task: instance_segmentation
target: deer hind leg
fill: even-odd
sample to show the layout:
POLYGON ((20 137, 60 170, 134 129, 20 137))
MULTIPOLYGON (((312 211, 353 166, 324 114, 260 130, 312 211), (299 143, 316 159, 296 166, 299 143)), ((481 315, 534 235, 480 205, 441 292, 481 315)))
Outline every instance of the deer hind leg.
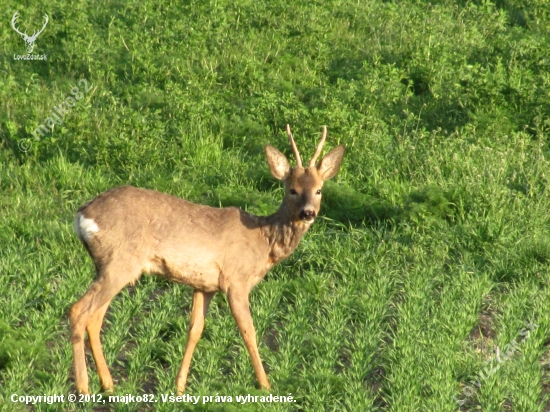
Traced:
POLYGON ((100 333, 103 320, 104 317, 111 300, 110 300, 105 304, 92 315, 87 326, 88 337, 94 360, 100 380, 102 392, 113 392, 113 381, 106 362, 101 346, 100 333))
POLYGON ((187 344, 186 347, 183 360, 176 380, 177 394, 180 395, 185 393, 187 378, 193 353, 197 343, 201 336, 204 326, 204 320, 210 303, 215 293, 209 293, 195 290, 193 296, 193 300, 187 344))
POLYGON ((102 385, 109 383, 110 374, 103 374, 107 367, 99 343, 99 326, 110 301, 125 285, 139 277, 140 271, 135 268, 130 273, 127 269, 116 270, 117 265, 109 265, 108 269, 102 270, 98 280, 94 282, 86 294, 70 308, 69 316, 71 331, 71 340, 73 347, 73 356, 76 388, 81 393, 89 393, 89 381, 86 366, 84 342, 84 334, 91 322, 91 343, 94 359, 99 360, 100 368, 100 377, 102 377, 102 385), (120 275, 127 272, 130 276, 120 275))
POLYGON ((261 361, 256 340, 256 335, 249 306, 248 293, 237 289, 230 288, 227 295, 230 308, 250 356, 257 380, 261 388, 271 390, 271 388, 261 361))

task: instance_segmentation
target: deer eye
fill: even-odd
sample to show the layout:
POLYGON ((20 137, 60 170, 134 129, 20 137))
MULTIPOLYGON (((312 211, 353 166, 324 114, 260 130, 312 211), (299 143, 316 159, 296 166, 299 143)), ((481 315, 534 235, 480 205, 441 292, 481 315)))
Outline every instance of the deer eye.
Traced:
POLYGON ((321 195, 321 190, 320 189, 316 191, 316 195, 321 195))
POLYGON ((293 189, 290 189, 289 193, 292 195, 297 195, 297 191, 293 189))

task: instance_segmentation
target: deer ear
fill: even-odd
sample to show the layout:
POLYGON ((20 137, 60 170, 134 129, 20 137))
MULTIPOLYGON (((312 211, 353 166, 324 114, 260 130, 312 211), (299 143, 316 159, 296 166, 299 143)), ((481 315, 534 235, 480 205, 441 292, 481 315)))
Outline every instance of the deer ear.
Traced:
POLYGON ((272 173, 274 177, 282 181, 288 173, 290 169, 290 165, 285 155, 278 150, 274 147, 270 145, 266 145, 265 150, 268 164, 272 173))
POLYGON ((328 180, 336 175, 340 167, 345 151, 345 145, 340 145, 330 151, 326 156, 324 156, 317 168, 321 178, 324 180, 328 180))

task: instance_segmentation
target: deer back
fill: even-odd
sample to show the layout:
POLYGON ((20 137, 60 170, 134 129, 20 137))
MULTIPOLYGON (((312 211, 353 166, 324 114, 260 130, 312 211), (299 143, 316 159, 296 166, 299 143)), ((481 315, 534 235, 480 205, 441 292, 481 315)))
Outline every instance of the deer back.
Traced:
POLYGON ((247 284, 248 278, 260 275, 267 270, 266 263, 270 248, 263 238, 256 218, 236 208, 215 208, 197 204, 172 196, 154 191, 125 186, 107 191, 79 209, 75 222, 75 227, 81 241, 85 244, 98 267, 105 267, 114 260, 124 260, 131 264, 139 265, 143 272, 164 276, 173 281, 188 284, 195 288, 206 291, 224 290, 228 287, 225 277, 229 276, 247 284))

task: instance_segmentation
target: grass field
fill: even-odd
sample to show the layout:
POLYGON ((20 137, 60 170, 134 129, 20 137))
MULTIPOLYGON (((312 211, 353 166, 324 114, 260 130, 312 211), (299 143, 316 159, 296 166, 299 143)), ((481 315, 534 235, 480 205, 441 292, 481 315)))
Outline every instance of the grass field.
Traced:
MULTIPOLYGON (((550 411, 550 144, 550 4, 548 0, 446 1, 227 1, 25 1, 3 0, 1 9, 0 112, 0 405, 2 411, 98 410, 311 411, 550 411), (28 406, 10 401, 12 395, 74 394, 67 309, 87 290, 94 277, 94 265, 72 230, 76 208, 106 189, 123 184, 155 189, 211 206, 237 206, 257 215, 275 212, 284 192, 269 172, 262 147, 269 142, 291 156, 284 128, 289 122, 304 157, 310 157, 325 123, 329 131, 327 149, 344 142, 348 150, 338 177, 326 185, 321 216, 290 258, 272 270, 250 295, 261 355, 276 396, 292 394, 296 402, 238 405, 236 395, 267 395, 257 389, 251 363, 223 294, 215 297, 192 363, 188 389, 190 395, 232 395, 233 402, 192 405, 162 402, 159 395, 172 393, 186 341, 192 292, 189 288, 146 276, 114 299, 102 330, 103 346, 119 395, 156 394, 158 403, 57 404, 28 406), (41 27, 46 12, 50 22, 37 39, 34 54, 47 54, 47 61, 14 60, 13 55, 25 54, 25 43, 9 24, 17 10, 19 27, 29 33, 41 27), (53 129, 36 140, 33 133, 61 103, 75 103, 53 129)), ((92 356, 88 356, 92 392, 100 391, 92 356)))

